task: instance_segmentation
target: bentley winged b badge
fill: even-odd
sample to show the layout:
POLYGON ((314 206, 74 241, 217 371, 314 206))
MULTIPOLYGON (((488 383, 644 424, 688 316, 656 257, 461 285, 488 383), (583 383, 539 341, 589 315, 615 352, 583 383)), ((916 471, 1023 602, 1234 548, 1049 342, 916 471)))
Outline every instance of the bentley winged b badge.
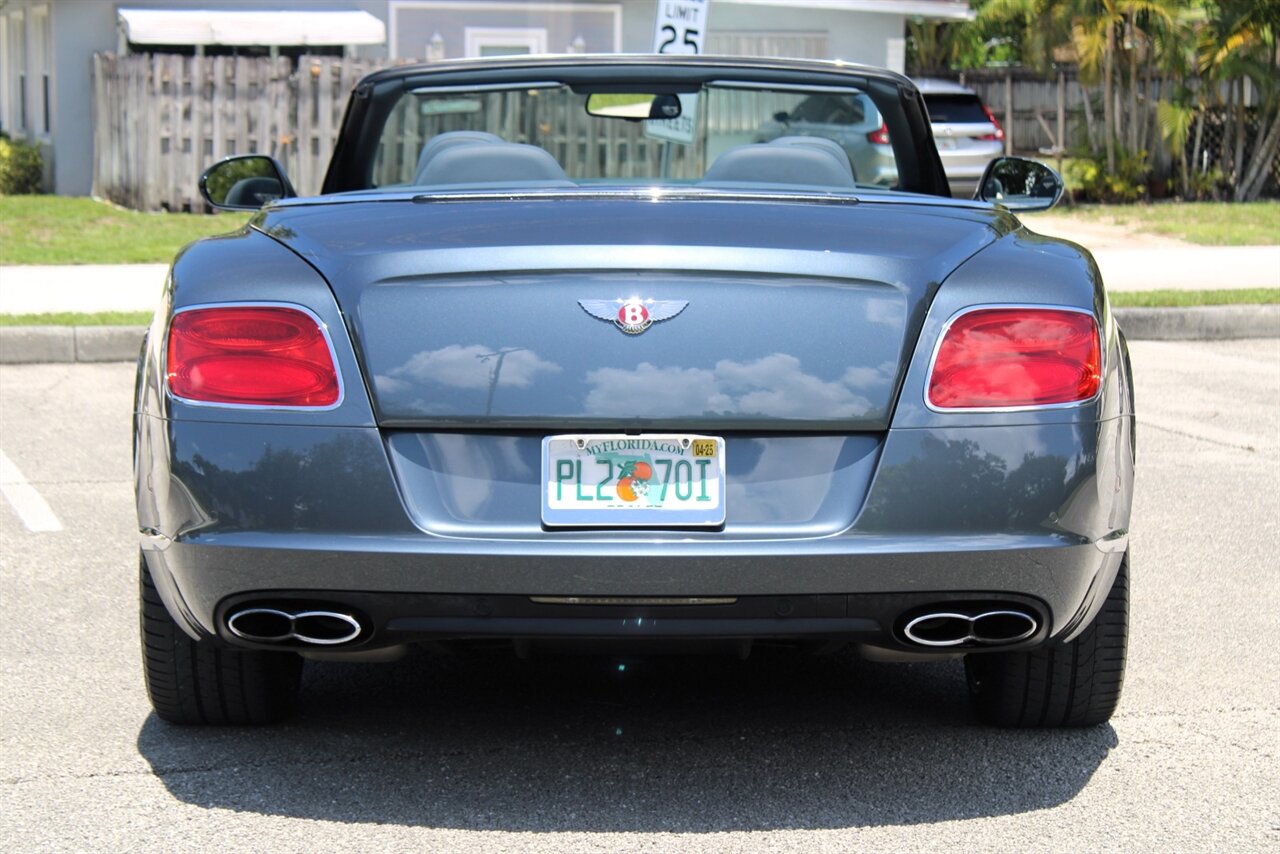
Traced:
POLYGON ((579 305, 589 314, 599 319, 613 323, 626 334, 633 335, 642 333, 654 323, 673 318, 684 310, 689 302, 680 300, 643 300, 637 297, 627 299, 603 300, 579 300, 579 305))

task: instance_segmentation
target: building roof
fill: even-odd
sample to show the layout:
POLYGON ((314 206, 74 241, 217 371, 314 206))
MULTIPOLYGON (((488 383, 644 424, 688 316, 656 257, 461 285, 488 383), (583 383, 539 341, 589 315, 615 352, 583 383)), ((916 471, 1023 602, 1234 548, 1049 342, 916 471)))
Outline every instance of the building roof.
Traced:
POLYGON ((129 42, 134 44, 267 46, 384 44, 386 40, 385 24, 379 19, 365 11, 227 11, 162 9, 156 8, 136 9, 120 8, 118 12, 119 24, 129 42))
POLYGON ((938 20, 972 20, 976 15, 970 8, 969 0, 784 0, 716 0, 718 3, 747 5, 780 6, 835 11, 884 13, 938 20))

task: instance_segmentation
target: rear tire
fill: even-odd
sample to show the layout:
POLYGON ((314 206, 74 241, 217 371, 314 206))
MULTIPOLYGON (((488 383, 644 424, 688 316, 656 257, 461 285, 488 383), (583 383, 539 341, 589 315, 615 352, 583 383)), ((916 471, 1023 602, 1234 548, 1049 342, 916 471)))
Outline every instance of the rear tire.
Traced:
POLYGON ((241 651, 220 647, 213 642, 192 640, 174 621, 157 592, 144 558, 140 558, 140 623, 145 682, 150 701, 158 717, 175 724, 238 725, 270 723, 288 717, 295 708, 303 662, 296 654, 279 652, 241 651))
POLYGON ((964 658, 974 712, 983 722, 997 726, 1021 728, 1082 727, 1105 723, 1115 710, 1121 694, 1126 660, 1128 612, 1128 557, 1126 553, 1105 603, 1089 627, 1073 641, 1025 652, 972 654, 964 658))

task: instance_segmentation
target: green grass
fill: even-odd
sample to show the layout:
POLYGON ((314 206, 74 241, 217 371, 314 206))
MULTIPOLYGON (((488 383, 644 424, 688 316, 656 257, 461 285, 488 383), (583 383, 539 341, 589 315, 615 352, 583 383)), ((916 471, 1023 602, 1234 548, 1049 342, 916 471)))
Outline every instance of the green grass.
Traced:
POLYGON ((0 314, 0 326, 144 326, 150 323, 152 316, 151 312, 126 312, 115 311, 98 313, 63 312, 36 314, 0 314))
POLYGON ((1110 297, 1112 307, 1172 307, 1233 304, 1271 304, 1280 303, 1280 288, 1253 288, 1230 290, 1199 290, 1183 291, 1177 290, 1127 291, 1111 292, 1110 297))
POLYGON ((249 218, 244 213, 212 215, 172 213, 141 213, 118 208, 108 203, 87 198, 36 195, 32 196, 0 196, 0 265, 148 263, 168 263, 182 246, 198 238, 237 229, 249 218))
MULTIPOLYGON (((1055 208, 1050 215, 1095 222, 1112 222, 1141 232, 1162 235, 1206 246, 1280 245, 1280 201, 1260 201, 1247 203, 1205 202, 1186 203, 1174 202, 1127 205, 1087 205, 1055 208)), ((1029 215, 1029 221, 1034 223, 1034 215, 1029 215)))

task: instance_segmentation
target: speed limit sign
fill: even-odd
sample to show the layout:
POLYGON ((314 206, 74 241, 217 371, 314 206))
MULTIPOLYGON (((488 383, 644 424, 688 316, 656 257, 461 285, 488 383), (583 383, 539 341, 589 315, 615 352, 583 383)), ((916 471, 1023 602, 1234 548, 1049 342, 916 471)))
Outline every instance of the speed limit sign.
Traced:
POLYGON ((707 15, 710 0, 659 0, 653 51, 662 54, 702 54, 707 15))
MULTIPOLYGON (((654 53, 696 55, 702 54, 710 0, 659 0, 653 47, 654 53)), ((697 95, 679 95, 682 111, 678 118, 667 120, 652 120, 645 123, 645 135, 651 138, 688 145, 693 143, 697 110, 697 95)))

